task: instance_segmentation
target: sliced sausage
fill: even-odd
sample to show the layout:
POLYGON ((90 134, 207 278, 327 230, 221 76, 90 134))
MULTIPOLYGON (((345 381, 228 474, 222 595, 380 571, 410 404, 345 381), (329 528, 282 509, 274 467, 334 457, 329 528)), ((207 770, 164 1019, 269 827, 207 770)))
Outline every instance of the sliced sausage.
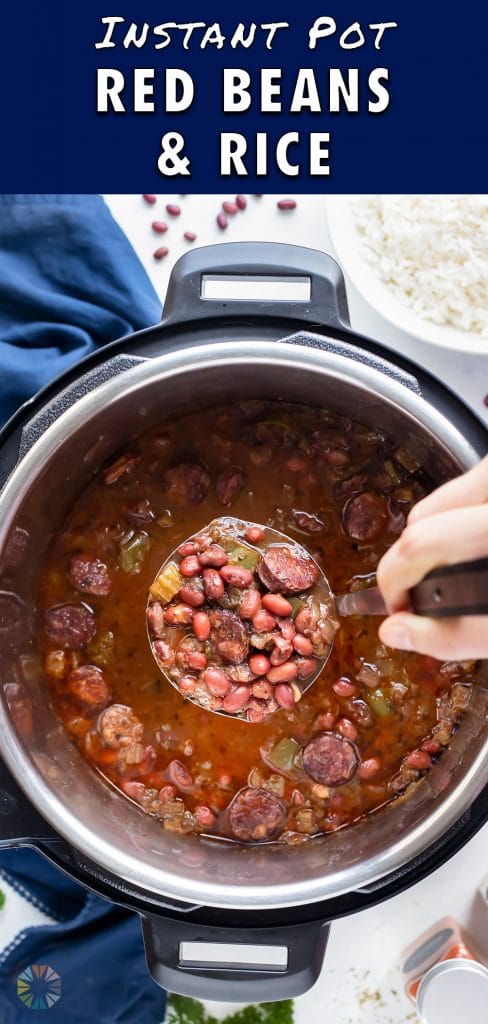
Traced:
POLYGON ((389 517, 388 506, 385 498, 373 492, 367 491, 350 498, 343 510, 343 524, 345 532, 354 540, 363 541, 372 541, 379 537, 387 525, 389 517))
POLYGON ((116 750, 128 747, 136 743, 140 743, 143 735, 143 725, 130 707, 120 704, 113 704, 102 712, 97 724, 99 734, 104 745, 116 750))
POLYGON ((319 569, 313 560, 305 556, 296 555, 287 547, 283 545, 273 545, 268 548, 258 568, 258 573, 262 582, 267 589, 274 592, 299 593, 313 586, 319 578, 319 569))
POLYGON ((249 633, 244 623, 235 613, 225 609, 217 609, 210 612, 211 640, 223 661, 232 664, 239 664, 244 661, 248 654, 249 648, 249 633))
POLYGON ((219 502, 228 507, 237 497, 247 481, 247 475, 241 467, 237 466, 232 466, 220 473, 216 482, 216 491, 219 502))
POLYGON ((44 614, 44 630, 51 641, 61 648, 68 649, 80 649, 89 643, 95 636, 97 627, 93 611, 85 605, 78 605, 66 603, 49 608, 44 614))
POLYGON ((340 735, 332 732, 324 732, 313 738, 305 747, 303 753, 303 762, 305 770, 310 777, 320 784, 335 786, 341 785, 349 781, 355 773, 359 762, 359 755, 354 744, 340 735))
POLYGON ((111 694, 101 669, 93 665, 84 665, 72 671, 68 679, 68 690, 74 701, 84 715, 91 717, 101 712, 110 702, 111 694))
POLYGON ((100 596, 107 596, 111 590, 112 582, 106 564, 93 555, 85 554, 74 555, 70 560, 67 573, 69 581, 74 588, 82 592, 100 596))
POLYGON ((341 467, 347 464, 350 457, 352 446, 352 441, 346 434, 333 427, 324 427, 314 431, 311 438, 311 448, 314 456, 328 465, 336 467, 341 467))
POLYGON ((238 840, 245 842, 250 841, 269 840, 278 836, 285 824, 285 807, 281 800, 272 793, 264 789, 250 787, 241 790, 234 798, 228 808, 228 817, 230 828, 238 840))
POLYGON ((192 505, 199 505, 205 500, 210 484, 210 477, 207 469, 203 463, 197 462, 182 462, 166 471, 163 477, 163 488, 167 491, 168 495, 180 503, 192 505))

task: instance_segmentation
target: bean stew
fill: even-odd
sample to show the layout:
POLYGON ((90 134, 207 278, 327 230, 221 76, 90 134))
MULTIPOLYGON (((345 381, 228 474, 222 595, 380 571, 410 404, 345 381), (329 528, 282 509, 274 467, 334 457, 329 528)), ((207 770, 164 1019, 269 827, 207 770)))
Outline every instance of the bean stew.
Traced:
MULTIPOLYGON (((278 697, 277 687, 262 670, 277 645, 294 665, 310 657, 310 631, 292 594, 273 575, 273 562, 259 590, 261 606, 239 614, 244 589, 213 560, 202 566, 201 552, 180 547, 216 518, 230 516, 251 524, 251 529, 275 528, 300 544, 323 570, 335 594, 372 585, 378 560, 403 529, 408 511, 433 485, 417 456, 382 433, 345 417, 306 406, 251 401, 182 416, 137 439, 98 474, 80 496, 51 551, 42 582, 40 639, 48 687, 67 731, 94 768, 169 831, 204 834, 243 843, 269 841, 296 844, 346 825, 401 795, 430 770, 448 743, 469 700, 476 673, 476 663, 441 663, 425 656, 386 649, 378 640, 378 619, 356 616, 341 620, 328 661, 309 690, 297 701, 286 698, 265 721, 263 704, 278 697), (218 701, 244 687, 246 722, 229 715, 214 715, 184 697, 197 687, 208 651, 207 623, 196 617, 210 602, 217 644, 230 640, 218 612, 230 612, 244 628, 246 643, 209 667, 225 675, 226 694, 218 693, 218 676, 206 681, 207 692, 218 701), (159 670, 150 647, 169 624, 164 612, 184 605, 188 609, 175 689, 159 670), (153 591, 161 566, 177 547, 188 571, 166 604, 153 591), (249 656, 248 631, 258 613, 273 637, 249 656), (274 593, 287 603, 280 608, 266 607, 263 597, 274 593)), ((246 576, 249 603, 258 587, 246 576)), ((262 537, 255 531, 246 541, 258 548, 262 537)))

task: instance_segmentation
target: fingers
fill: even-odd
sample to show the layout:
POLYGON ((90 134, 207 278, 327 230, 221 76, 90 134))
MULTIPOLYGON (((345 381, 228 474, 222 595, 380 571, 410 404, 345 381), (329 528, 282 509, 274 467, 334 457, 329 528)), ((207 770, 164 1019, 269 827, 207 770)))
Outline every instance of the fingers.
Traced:
POLYGON ((422 654, 429 655, 440 660, 459 661, 488 657, 488 616, 475 616, 444 619, 433 619, 404 612, 399 612, 384 620, 379 629, 380 640, 386 645, 404 650, 414 650, 422 654))
POLYGON ((408 608, 408 591, 431 570, 436 567, 470 560, 488 555, 488 505, 478 505, 473 507, 444 511, 408 525, 398 540, 385 554, 378 565, 377 581, 389 611, 393 612, 408 608))
POLYGON ((444 484, 413 507, 408 517, 408 524, 413 523, 428 516, 452 509, 467 506, 482 504, 488 501, 488 455, 481 462, 464 474, 444 484))

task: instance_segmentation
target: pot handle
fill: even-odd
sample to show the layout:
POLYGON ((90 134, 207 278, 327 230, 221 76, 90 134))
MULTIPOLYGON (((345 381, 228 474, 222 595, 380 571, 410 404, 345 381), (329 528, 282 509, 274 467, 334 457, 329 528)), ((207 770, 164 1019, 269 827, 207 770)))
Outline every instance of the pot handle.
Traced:
POLYGON ((175 264, 169 280, 162 321, 165 325, 216 316, 242 316, 268 315, 274 319, 281 317, 335 327, 349 327, 349 318, 344 279, 341 269, 334 259, 323 252, 291 244, 260 242, 236 242, 201 247, 184 254, 175 264), (255 297, 250 297, 251 288, 255 297))
POLYGON ((246 928, 204 925, 152 915, 142 915, 142 925, 147 961, 152 976, 158 984, 174 993, 217 1001, 244 1002, 272 1001, 295 997, 307 991, 315 982, 320 974, 329 934, 329 924, 323 921, 282 927, 246 928))
POLYGON ((9 771, 4 761, 0 757, 0 850, 25 845, 41 847, 43 841, 60 841, 60 837, 50 826, 35 809, 9 771))

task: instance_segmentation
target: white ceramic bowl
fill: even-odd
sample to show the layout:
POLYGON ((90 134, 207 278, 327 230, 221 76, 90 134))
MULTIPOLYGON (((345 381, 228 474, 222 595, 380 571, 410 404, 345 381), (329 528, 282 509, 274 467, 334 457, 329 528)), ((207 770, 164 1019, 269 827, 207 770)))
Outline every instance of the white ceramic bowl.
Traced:
POLYGON ((336 257, 346 276, 365 301, 379 314, 394 326, 422 340, 437 346, 473 353, 483 353, 488 355, 488 340, 472 332, 463 331, 453 327, 436 324, 420 317, 395 297, 387 285, 382 282, 373 268, 361 255, 361 239, 355 224, 351 202, 356 197, 347 195, 327 196, 326 205, 328 227, 336 257))

